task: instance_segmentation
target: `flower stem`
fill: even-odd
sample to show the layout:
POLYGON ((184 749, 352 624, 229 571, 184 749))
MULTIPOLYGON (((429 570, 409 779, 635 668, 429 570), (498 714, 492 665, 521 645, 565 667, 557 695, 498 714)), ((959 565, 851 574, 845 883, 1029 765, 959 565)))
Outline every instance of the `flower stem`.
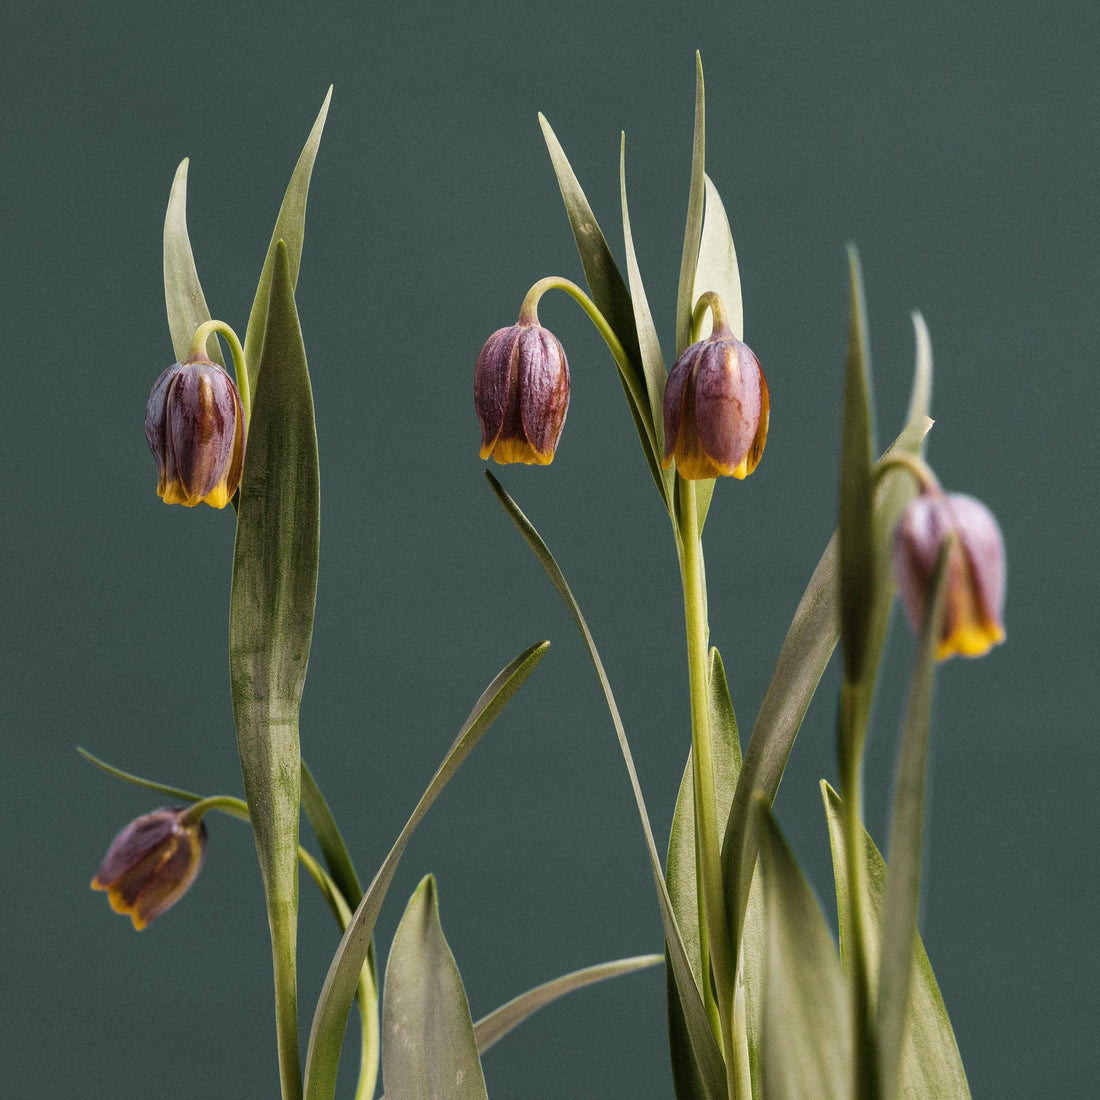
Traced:
POLYGON ((692 762, 697 878, 701 916, 700 929, 704 1002, 713 1027, 717 1015, 719 1045, 725 1059, 730 1099, 751 1097, 746 1045, 734 1031, 734 991, 736 979, 728 936, 724 894, 721 875, 707 663, 708 633, 703 559, 694 483, 679 479, 678 512, 692 724, 692 762))
POLYGON ((233 329, 226 323, 219 320, 210 320, 200 325, 194 334, 184 362, 193 362, 207 359, 206 348, 208 338, 215 333, 224 336, 231 349, 234 365, 235 378, 240 396, 243 418, 247 429, 250 418, 251 400, 249 380, 243 348, 233 329))
POLYGON ((712 323, 712 335, 727 333, 732 336, 724 306, 719 295, 712 291, 707 291, 701 295, 692 314, 690 336, 693 341, 699 338, 700 331, 705 313, 709 309, 711 313, 712 323))
POLYGON ((867 858, 862 821, 862 765, 870 702, 867 685, 845 679, 842 684, 840 710, 840 776, 844 809, 844 840, 846 852, 849 919, 851 936, 850 967, 852 1001, 856 1094, 863 1100, 877 1100, 881 1096, 875 1028, 875 995, 872 975, 877 974, 877 961, 871 958, 868 898, 867 858))

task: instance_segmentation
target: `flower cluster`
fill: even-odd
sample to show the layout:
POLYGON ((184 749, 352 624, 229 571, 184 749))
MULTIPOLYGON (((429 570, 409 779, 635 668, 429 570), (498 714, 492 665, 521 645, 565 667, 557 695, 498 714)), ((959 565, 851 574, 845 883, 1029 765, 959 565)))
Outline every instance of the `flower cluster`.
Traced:
MULTIPOLYGON (((665 468, 675 459, 677 471, 685 479, 699 479, 729 476, 744 478, 756 467, 763 453, 768 428, 769 394, 763 372, 754 353, 723 324, 717 324, 710 336, 691 345, 681 354, 668 378, 664 396, 665 468)), ((564 348, 555 336, 536 322, 521 322, 493 333, 480 352, 475 369, 475 404, 482 432, 481 458, 493 457, 498 463, 550 464, 559 441, 569 403, 570 379, 564 348)))

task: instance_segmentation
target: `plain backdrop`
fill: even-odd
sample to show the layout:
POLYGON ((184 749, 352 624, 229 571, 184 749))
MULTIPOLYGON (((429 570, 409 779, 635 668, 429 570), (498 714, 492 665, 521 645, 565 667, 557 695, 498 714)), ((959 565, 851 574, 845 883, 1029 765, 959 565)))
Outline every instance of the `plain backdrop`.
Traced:
MULTIPOLYGON (((741 263, 747 339, 765 367, 773 405, 766 454, 750 480, 719 485, 706 533, 712 639, 722 650, 742 726, 750 728, 794 605, 835 523, 836 464, 846 328, 845 242, 858 243, 866 280, 880 443, 903 420, 913 359, 912 309, 926 316, 937 363, 929 456, 946 487, 980 496, 1000 518, 1008 550, 1007 643, 985 659, 944 665, 937 683, 921 926, 977 1097, 1086 1096, 1096 1080, 1097 732, 1098 220, 1097 10, 1093 1, 945 3, 467 3, 9 3, 0 11, 0 501, 0 790, 2 853, 0 1067, 8 1095, 99 1098, 270 1097, 277 1093, 269 950, 253 841, 240 822, 212 817, 206 866, 187 898, 139 936, 87 885, 115 831, 160 800, 97 772, 75 754, 78 744, 124 768, 205 793, 240 793, 225 654, 233 512, 163 507, 141 427, 147 389, 172 358, 161 287, 161 220, 176 164, 191 157, 188 219, 210 309, 242 332, 285 183, 330 82, 336 88, 313 179, 298 302, 315 390, 322 477, 322 557, 314 644, 302 712, 302 743, 365 878, 376 869, 483 686, 522 647, 549 637, 551 652, 442 797, 410 845, 377 928, 382 961, 408 894, 430 870, 475 1017, 558 972, 661 947, 660 923, 634 804, 597 682, 564 608, 483 481, 470 383, 477 350, 541 275, 582 276, 536 117, 552 123, 621 262, 617 161, 622 131, 638 261, 668 354, 688 182, 695 50, 702 50, 708 93, 707 167, 726 203, 741 263)), ((558 294, 540 312, 568 349, 575 384, 567 426, 553 467, 497 470, 557 554, 600 645, 632 742, 659 844, 664 845, 690 734, 675 550, 605 348, 577 307, 558 294)), ((484 1057, 491 1097, 670 1097, 662 973, 656 969, 581 992, 539 1013, 484 1057)), ((778 817, 830 915, 834 908, 818 779, 834 779, 835 666, 809 712, 777 801, 778 817)), ((868 823, 882 844, 912 638, 896 615, 869 757, 868 823)), ((302 887, 302 1007, 307 1024, 336 936, 308 881, 302 887)))

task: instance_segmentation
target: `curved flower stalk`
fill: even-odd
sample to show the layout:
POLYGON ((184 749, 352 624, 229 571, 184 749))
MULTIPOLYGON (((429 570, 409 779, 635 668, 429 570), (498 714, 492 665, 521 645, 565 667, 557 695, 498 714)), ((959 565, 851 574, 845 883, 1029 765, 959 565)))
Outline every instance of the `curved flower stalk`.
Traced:
MULTIPOLYGON (((967 1096, 958 1050, 915 929, 923 777, 934 642, 963 648, 994 638, 999 628, 999 581, 994 564, 975 568, 956 520, 914 511, 897 527, 915 489, 905 465, 921 464, 928 419, 932 357, 923 321, 915 315, 918 351, 911 406, 905 429, 877 465, 871 433, 866 328, 858 269, 852 253, 852 333, 849 348, 838 533, 830 540, 794 617, 743 759, 722 661, 710 647, 701 535, 718 476, 747 477, 763 456, 770 409, 769 388, 756 356, 744 345, 739 273, 725 210, 703 167, 705 106, 698 68, 691 185, 676 314, 676 365, 667 372, 635 257, 620 153, 621 194, 627 277, 623 279, 582 189, 546 120, 540 119, 588 283, 590 297, 560 277, 536 282, 525 302, 552 288, 564 289, 585 308, 612 353, 650 471, 672 523, 684 592, 692 740, 674 820, 666 873, 662 874, 625 732, 591 634, 550 551, 526 516, 491 474, 493 489, 570 608, 599 675, 632 782, 654 870, 667 947, 671 1054, 678 1096, 728 1098, 827 1093, 830 1078, 841 1095, 892 1096, 899 1084, 922 1095, 967 1096), (843 644, 845 672, 840 719, 841 815, 834 855, 842 926, 841 961, 820 912, 769 812, 800 723, 838 640, 843 644), (903 593, 922 637, 902 741, 902 762, 887 894, 861 823, 863 745, 893 589, 889 562, 896 555, 903 593), (709 310, 711 334, 698 331, 709 310), (763 851, 765 876, 754 875, 763 851)), ((838 810, 828 803, 831 831, 838 810)))

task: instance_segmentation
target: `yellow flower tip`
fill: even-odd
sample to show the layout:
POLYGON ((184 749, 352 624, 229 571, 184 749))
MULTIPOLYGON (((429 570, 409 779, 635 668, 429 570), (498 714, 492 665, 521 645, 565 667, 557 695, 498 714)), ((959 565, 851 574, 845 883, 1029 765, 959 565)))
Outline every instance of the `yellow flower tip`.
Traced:
POLYGON ((989 622, 961 624, 954 629, 951 634, 943 639, 937 647, 936 660, 943 661, 953 656, 974 657, 985 656, 994 646, 1002 643, 1006 636, 1004 629, 998 624, 989 622))
POLYGON ((515 463, 547 465, 552 461, 564 424, 569 403, 570 377, 564 350, 554 335, 538 324, 524 323, 496 331, 481 349, 475 368, 475 405, 482 432, 481 459, 492 458, 501 465, 515 463))

